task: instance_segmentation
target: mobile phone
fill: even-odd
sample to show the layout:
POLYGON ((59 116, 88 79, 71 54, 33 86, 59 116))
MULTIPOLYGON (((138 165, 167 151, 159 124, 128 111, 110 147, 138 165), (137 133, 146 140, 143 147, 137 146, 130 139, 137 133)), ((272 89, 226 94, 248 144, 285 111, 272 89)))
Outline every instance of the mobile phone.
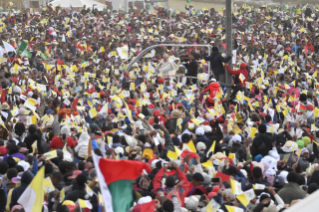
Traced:
POLYGON ((66 138, 66 134, 61 135, 63 136, 63 140, 67 139, 66 138))

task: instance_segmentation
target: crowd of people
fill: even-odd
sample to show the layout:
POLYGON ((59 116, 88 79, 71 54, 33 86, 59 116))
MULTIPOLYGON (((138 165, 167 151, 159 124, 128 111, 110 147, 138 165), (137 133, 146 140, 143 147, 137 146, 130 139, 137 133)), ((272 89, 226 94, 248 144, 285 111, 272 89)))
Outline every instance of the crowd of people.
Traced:
POLYGON ((2 41, 0 49, 1 112, 0 127, 0 212, 43 211, 70 212, 74 211, 141 212, 187 212, 233 211, 270 212, 283 211, 302 203, 319 188, 318 144, 319 140, 319 88, 318 84, 319 16, 317 5, 273 6, 264 5, 260 7, 233 5, 232 20, 232 54, 226 55, 226 20, 225 11, 207 7, 197 11, 190 3, 179 11, 156 6, 152 9, 131 8, 127 11, 106 9, 102 11, 86 7, 77 12, 70 8, 54 7, 50 4, 41 10, 24 9, 2 12, 0 22, 0 37, 2 41), (131 184, 116 187, 115 180, 133 180, 131 184), (146 53, 142 51, 151 46, 155 47, 146 53))

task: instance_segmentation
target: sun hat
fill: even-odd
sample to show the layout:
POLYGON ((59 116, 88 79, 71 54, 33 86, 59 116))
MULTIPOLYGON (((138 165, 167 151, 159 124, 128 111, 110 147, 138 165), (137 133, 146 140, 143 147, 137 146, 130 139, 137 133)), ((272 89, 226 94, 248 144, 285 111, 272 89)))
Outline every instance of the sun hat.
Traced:
POLYGON ((287 141, 283 147, 281 149, 285 152, 289 153, 294 151, 298 149, 298 144, 295 142, 291 141, 287 141))

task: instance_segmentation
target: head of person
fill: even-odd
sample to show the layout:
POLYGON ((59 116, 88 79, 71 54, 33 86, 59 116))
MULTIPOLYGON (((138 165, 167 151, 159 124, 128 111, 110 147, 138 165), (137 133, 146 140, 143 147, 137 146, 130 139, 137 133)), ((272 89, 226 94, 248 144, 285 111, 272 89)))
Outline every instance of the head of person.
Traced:
POLYGON ((7 153, 10 155, 14 154, 19 152, 18 146, 14 143, 13 142, 9 142, 7 145, 6 150, 7 148, 7 153))
POLYGON ((319 187, 317 183, 310 183, 307 189, 307 193, 310 194, 314 193, 315 191, 319 189, 319 187))
POLYGON ((268 113, 265 117, 266 122, 268 123, 272 120, 270 115, 268 113))
POLYGON ((299 46, 301 41, 299 40, 301 39, 297 39, 296 41, 296 45, 298 45, 299 46))
POLYGON ((173 188, 175 185, 175 180, 173 176, 169 175, 170 176, 167 176, 165 183, 166 187, 169 188, 173 188))
POLYGON ((163 61, 166 62, 167 62, 169 58, 168 54, 164 54, 163 57, 163 61))
POLYGON ((258 131, 261 135, 262 134, 266 133, 267 129, 266 125, 263 123, 259 125, 258 127, 258 131))
POLYGON ((193 176, 192 182, 191 183, 195 186, 201 186, 203 184, 204 180, 204 178, 202 174, 200 173, 195 173, 193 176))
POLYGON ((168 212, 174 212, 174 206, 171 200, 168 199, 164 201, 162 206, 163 210, 163 211, 168 212))
POLYGON ((76 178, 76 184, 80 187, 84 187, 86 182, 87 182, 87 176, 86 175, 81 173, 82 174, 79 174, 76 178))
POLYGON ((62 182, 63 178, 63 176, 61 172, 53 172, 51 175, 51 180, 53 185, 55 185, 61 182, 62 182))
POLYGON ((270 194, 263 194, 261 195, 259 200, 261 204, 265 207, 268 207, 270 205, 271 199, 269 195, 270 194))
POLYGON ((34 134, 36 131, 37 130, 35 125, 33 124, 30 126, 29 127, 28 131, 30 134, 34 134))
POLYGON ((254 180, 258 180, 259 179, 263 176, 262 173, 262 169, 259 167, 254 167, 252 172, 252 176, 254 180))
POLYGON ((296 172, 292 171, 291 170, 287 176, 287 181, 290 183, 298 183, 298 174, 296 172))
POLYGON ((233 201, 235 200, 235 195, 233 193, 231 188, 229 188, 225 189, 222 193, 222 201, 225 202, 228 200, 233 201))
POLYGON ((17 169, 15 168, 10 168, 9 170, 8 168, 7 175, 8 179, 10 180, 15 177, 17 177, 18 173, 17 169))
POLYGON ((6 174, 9 168, 9 165, 5 162, 1 161, 0 164, 0 174, 2 175, 6 174))
POLYGON ((189 60, 193 60, 194 58, 194 53, 190 53, 189 55, 188 53, 188 58, 189 60))

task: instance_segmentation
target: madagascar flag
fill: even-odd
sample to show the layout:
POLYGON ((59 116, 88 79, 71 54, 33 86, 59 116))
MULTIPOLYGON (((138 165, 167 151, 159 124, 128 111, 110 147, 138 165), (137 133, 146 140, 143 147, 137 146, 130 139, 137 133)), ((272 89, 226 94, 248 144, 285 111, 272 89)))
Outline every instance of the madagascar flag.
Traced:
POLYGON ((132 193, 134 181, 142 174, 143 170, 151 171, 151 168, 146 163, 138 161, 122 160, 115 160, 102 158, 96 155, 92 152, 94 163, 96 169, 100 187, 102 194, 105 208, 107 212, 127 212, 133 205, 134 200, 132 193))
POLYGON ((134 210, 138 211, 153 212, 157 209, 156 208, 154 200, 149 202, 148 203, 140 204, 139 204, 135 206, 133 212, 134 210))
POLYGON ((57 65, 63 65, 64 63, 64 61, 59 58, 58 57, 57 65))
POLYGON ((300 112, 307 112, 307 107, 305 105, 300 102, 299 109, 300 112))

